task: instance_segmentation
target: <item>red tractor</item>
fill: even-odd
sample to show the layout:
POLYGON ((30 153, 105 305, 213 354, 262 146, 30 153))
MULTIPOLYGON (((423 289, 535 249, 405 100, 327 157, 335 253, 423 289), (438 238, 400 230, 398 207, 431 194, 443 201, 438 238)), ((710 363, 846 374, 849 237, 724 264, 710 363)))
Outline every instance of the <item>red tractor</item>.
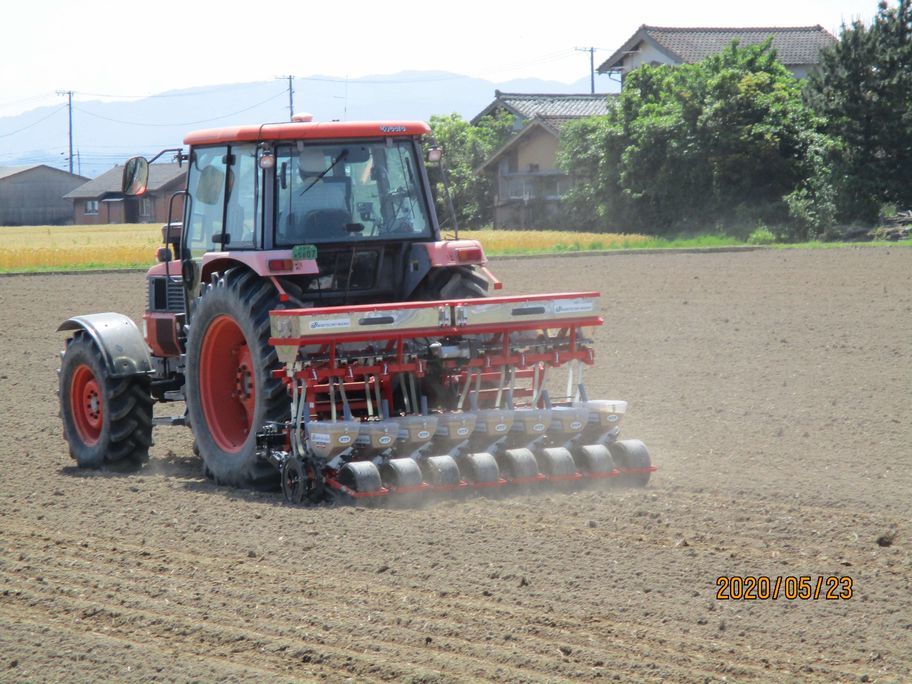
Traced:
MULTIPOLYGON (((442 240, 421 145, 430 128, 422 122, 298 122, 234 127, 190 133, 175 156, 189 165, 187 188, 171 198, 183 197, 183 223, 167 225, 158 263, 147 273, 148 299, 142 334, 130 318, 112 312, 72 317, 58 328, 70 332, 60 370, 60 407, 70 452, 81 467, 138 466, 148 460, 153 425, 189 425, 206 473, 218 483, 240 487, 281 488, 289 501, 359 500, 436 491, 533 487, 612 478, 644 486, 654 469, 643 442, 617 439, 626 402, 589 400, 582 381, 584 368, 593 363, 590 332, 601 323, 594 292, 488 298, 488 288, 501 286, 485 267, 486 258, 477 240, 442 240), (565 395, 551 397, 546 382, 559 367, 567 371, 565 395), (154 402, 185 402, 184 413, 171 417, 153 417, 154 402)), ((134 157, 124 167, 124 194, 141 196, 148 182, 149 161, 134 157)))

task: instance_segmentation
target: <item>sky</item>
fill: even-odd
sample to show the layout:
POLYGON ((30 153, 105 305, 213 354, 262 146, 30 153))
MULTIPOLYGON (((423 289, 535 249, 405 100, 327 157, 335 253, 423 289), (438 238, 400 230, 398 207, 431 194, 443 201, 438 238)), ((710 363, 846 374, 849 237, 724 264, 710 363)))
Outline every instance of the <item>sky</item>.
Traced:
POLYGON ((778 26, 821 25, 837 36, 842 22, 870 21, 876 11, 876 0, 768 0, 752 2, 712 0, 629 2, 566 0, 541 5, 527 0, 508 2, 465 0, 446 3, 406 0, 349 0, 317 1, 157 0, 131 3, 102 0, 0 0, 0 116, 9 116, 38 107, 66 102, 56 91, 73 90, 80 99, 134 98, 187 87, 266 80, 290 74, 299 77, 319 75, 341 78, 389 74, 410 70, 440 70, 498 81, 529 77, 571 82, 589 74, 589 55, 575 48, 596 47, 596 65, 620 46, 642 24, 665 26, 778 26))

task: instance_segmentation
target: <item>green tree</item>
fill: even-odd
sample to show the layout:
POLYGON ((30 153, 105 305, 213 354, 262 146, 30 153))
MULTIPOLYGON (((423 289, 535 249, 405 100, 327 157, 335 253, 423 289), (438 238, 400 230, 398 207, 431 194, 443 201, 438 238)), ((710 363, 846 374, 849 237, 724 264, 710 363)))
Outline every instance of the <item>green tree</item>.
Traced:
MULTIPOLYGON (((699 63, 676 66, 643 66, 628 74, 622 91, 607 116, 570 123, 562 133, 562 163, 566 171, 581 179, 568 198, 569 209, 578 215, 588 212, 603 227, 660 234, 735 225, 746 231, 760 223, 783 226, 789 222, 789 196, 800 191, 806 200, 817 201, 821 186, 806 182, 817 173, 814 164, 825 164, 828 146, 815 131, 817 124, 812 111, 803 103, 799 83, 777 59, 769 40, 760 45, 741 47, 736 43, 699 63), (815 148, 820 154, 807 154, 815 148)), ((807 212, 798 230, 812 234, 820 231, 832 212, 807 212)))
POLYGON ((840 218, 870 222, 875 220, 883 203, 894 203, 903 207, 912 207, 912 2, 901 0, 894 7, 882 1, 870 27, 858 20, 843 28, 839 42, 823 52, 820 71, 809 79, 806 94, 807 100, 824 118, 827 133, 837 141, 840 151, 835 163, 835 176, 838 180, 837 196, 840 218))
MULTIPOLYGON (((513 117, 483 117, 475 124, 465 121, 456 113, 445 116, 432 116, 430 122, 434 139, 443 151, 452 200, 460 226, 467 228, 479 228, 492 222, 494 201, 494 181, 490 176, 476 173, 476 169, 482 165, 498 147, 510 137, 513 117)), ((444 227, 452 228, 440 167, 435 165, 429 168, 430 179, 433 185, 438 215, 444 227)))

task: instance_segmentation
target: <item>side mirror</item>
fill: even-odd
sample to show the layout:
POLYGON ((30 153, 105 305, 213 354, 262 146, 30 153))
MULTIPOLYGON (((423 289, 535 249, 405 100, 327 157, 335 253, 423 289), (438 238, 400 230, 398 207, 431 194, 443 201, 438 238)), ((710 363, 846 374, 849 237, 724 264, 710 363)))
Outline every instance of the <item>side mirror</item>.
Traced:
POLYGON ((122 180, 122 193, 126 196, 139 196, 145 193, 147 189, 149 176, 149 163, 144 157, 133 157, 126 162, 123 173, 122 180))

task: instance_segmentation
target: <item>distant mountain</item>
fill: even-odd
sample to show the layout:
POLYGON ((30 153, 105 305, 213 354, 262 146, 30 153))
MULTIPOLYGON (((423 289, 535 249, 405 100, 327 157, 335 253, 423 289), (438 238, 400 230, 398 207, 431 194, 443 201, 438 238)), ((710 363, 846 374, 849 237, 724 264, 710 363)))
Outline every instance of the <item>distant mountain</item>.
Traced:
MULTIPOLYGON (((288 119, 287 81, 273 81, 217 85, 171 91, 140 99, 108 101, 74 98, 74 171, 92 178, 135 154, 152 155, 165 148, 180 146, 184 135, 192 130, 237 124, 283 121, 288 119)), ((295 112, 309 112, 318 120, 409 119, 428 120, 432 115, 455 113, 470 119, 493 100, 495 89, 510 92, 535 92, 558 93, 590 92, 589 77, 571 84, 537 79, 519 79, 498 83, 441 71, 406 71, 395 74, 370 76, 350 80, 318 75, 294 80, 295 112)), ((43 163, 60 168, 67 168, 67 115, 65 105, 35 109, 12 117, 0 117, 0 166, 43 163)), ((596 86, 598 92, 616 92, 618 84, 598 76, 596 86)))

